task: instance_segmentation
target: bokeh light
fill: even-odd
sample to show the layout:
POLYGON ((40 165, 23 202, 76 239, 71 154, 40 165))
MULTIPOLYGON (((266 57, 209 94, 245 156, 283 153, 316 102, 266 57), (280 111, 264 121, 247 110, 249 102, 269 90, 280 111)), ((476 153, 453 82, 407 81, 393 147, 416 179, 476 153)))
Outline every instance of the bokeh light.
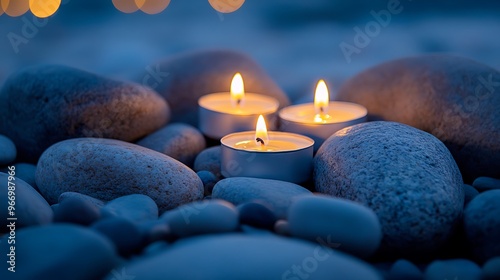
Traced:
POLYGON ((236 11, 237 10, 244 4, 245 0, 208 0, 208 1, 213 8, 217 11, 223 13, 231 13, 236 11))
POLYGON ((115 8, 124 13, 131 13, 135 12, 141 8, 145 1, 146 0, 112 0, 113 4, 115 8))
POLYGON ((26 13, 29 9, 29 0, 0 0, 1 6, 4 12, 8 15, 14 17, 20 16, 26 13))
POLYGON ((61 4, 61 0, 29 0, 29 7, 31 11, 36 17, 41 18, 45 18, 50 16, 54 14, 59 8, 61 4))
POLYGON ((169 4, 170 4, 171 0, 135 0, 136 3, 139 8, 140 6, 140 10, 148 14, 157 14, 161 12, 166 9, 169 4))

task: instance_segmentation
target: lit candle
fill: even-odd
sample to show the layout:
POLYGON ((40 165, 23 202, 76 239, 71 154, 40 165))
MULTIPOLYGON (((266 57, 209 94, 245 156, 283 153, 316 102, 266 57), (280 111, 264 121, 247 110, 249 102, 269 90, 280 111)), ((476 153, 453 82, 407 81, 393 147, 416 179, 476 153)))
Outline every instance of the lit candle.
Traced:
POLYGON ((271 179, 300 183, 307 181, 311 175, 314 141, 308 137, 292 133, 271 131, 268 132, 265 121, 261 114, 258 119, 255 131, 249 131, 230 134, 221 139, 222 148, 221 169, 222 174, 226 177, 251 177, 271 179))
POLYGON ((280 130, 284 131, 297 133, 309 136, 315 141, 315 151, 317 151, 323 142, 335 132, 343 128, 366 121, 367 109, 363 106, 355 103, 336 101, 329 101, 329 96, 328 89, 324 81, 320 80, 317 85, 315 94, 314 103, 301 104, 287 107, 283 109, 279 112, 280 122, 280 130))
POLYGON ((236 73, 231 83, 230 92, 215 93, 203 96, 198 100, 199 108, 199 127, 202 132, 209 137, 215 139, 219 139, 225 135, 235 132, 252 130, 259 115, 264 115, 270 122, 270 128, 274 130, 277 126, 277 118, 276 113, 280 103, 274 98, 259 94, 245 92, 243 79, 240 73, 236 73))

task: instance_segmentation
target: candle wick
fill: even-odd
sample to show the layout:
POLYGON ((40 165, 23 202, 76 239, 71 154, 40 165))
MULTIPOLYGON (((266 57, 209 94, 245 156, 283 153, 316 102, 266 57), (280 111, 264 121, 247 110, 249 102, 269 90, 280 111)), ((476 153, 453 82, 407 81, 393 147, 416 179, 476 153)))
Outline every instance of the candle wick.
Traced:
POLYGON ((258 137, 256 138, 256 142, 258 142, 262 144, 262 145, 266 145, 265 144, 264 140, 258 137))
POLYGON ((240 105, 241 101, 241 99, 237 99, 236 102, 237 105, 240 105))
POLYGON ((319 108, 321 113, 323 114, 324 112, 324 107, 322 106, 319 108))

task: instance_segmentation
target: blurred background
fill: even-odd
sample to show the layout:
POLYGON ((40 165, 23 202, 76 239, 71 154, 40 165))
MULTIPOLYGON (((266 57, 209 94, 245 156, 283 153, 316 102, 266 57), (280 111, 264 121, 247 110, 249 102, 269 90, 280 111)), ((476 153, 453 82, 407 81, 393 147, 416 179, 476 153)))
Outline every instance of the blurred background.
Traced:
POLYGON ((125 1, 111 0, 63 0, 54 15, 41 19, 22 9, 9 7, 15 0, 1 0, 0 19, 0 85, 11 72, 29 65, 44 63, 54 63, 68 65, 115 78, 140 81, 146 66, 181 52, 200 49, 226 48, 242 51, 253 57, 275 79, 294 101, 311 98, 317 79, 326 78, 333 93, 344 80, 375 64, 401 57, 427 53, 445 52, 465 56, 500 69, 500 1, 480 0, 471 1, 393 0, 272 0, 248 0, 237 10, 231 13, 220 13, 216 9, 234 6, 237 0, 219 0, 221 6, 213 5, 207 0, 179 0, 163 1, 163 7, 149 9, 147 14, 141 10, 131 13, 122 12, 125 1))

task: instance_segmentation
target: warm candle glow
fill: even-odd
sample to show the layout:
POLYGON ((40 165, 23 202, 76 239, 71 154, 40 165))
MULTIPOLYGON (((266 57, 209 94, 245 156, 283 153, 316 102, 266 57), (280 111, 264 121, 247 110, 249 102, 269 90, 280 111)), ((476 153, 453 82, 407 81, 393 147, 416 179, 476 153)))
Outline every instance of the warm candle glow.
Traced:
POLYGON ((258 119, 256 127, 255 140, 257 145, 259 145, 263 146, 267 145, 269 141, 266 124, 264 119, 262 115, 260 115, 258 119))
POLYGON ((320 80, 317 85, 315 93, 314 104, 317 111, 317 113, 326 113, 328 109, 329 101, 329 96, 328 89, 324 80, 320 80))
POLYGON ((328 114, 329 98, 329 94, 328 89, 324 80, 320 80, 317 85, 315 93, 314 104, 315 109, 316 113, 314 120, 316 122, 323 122, 331 117, 328 114))
POLYGON ((245 95, 244 84, 243 79, 240 73, 236 73, 232 79, 230 93, 231 91, 231 100, 234 105, 239 105, 241 104, 243 100, 245 95))

